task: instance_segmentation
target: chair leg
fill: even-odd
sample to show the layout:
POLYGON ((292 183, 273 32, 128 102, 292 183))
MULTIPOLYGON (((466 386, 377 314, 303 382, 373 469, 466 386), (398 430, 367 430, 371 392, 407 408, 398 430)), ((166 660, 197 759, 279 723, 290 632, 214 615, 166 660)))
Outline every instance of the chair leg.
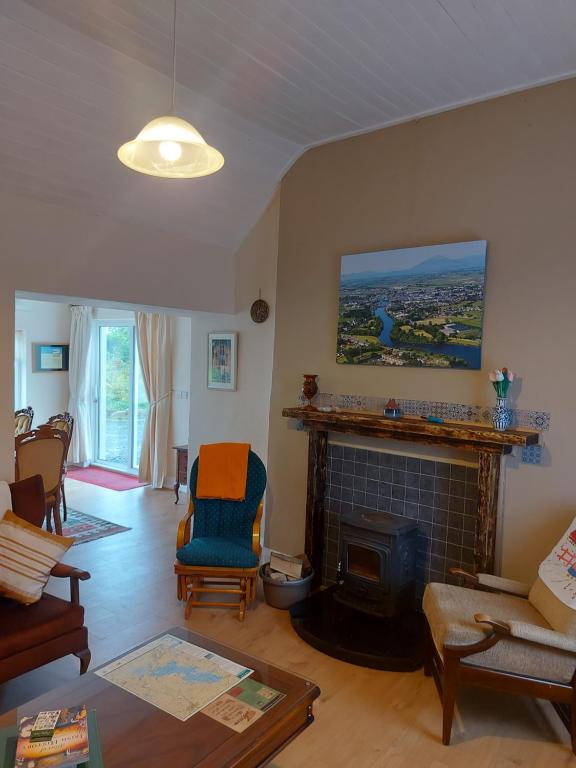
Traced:
POLYGON ((63 522, 67 521, 67 505, 66 501, 65 490, 64 479, 62 480, 61 489, 61 493, 63 512, 63 522))
POLYGON ((442 684, 443 729, 442 734, 442 742, 445 746, 450 744, 452 726, 456 697, 458 677, 458 659, 453 659, 444 654, 444 668, 442 684))
POLYGON ((571 745, 573 754, 576 755, 576 689, 573 688, 572 697, 572 703, 570 708, 571 724, 571 745))
POLYGON ((80 674, 82 675, 86 673, 88 669, 90 663, 91 657, 91 653, 88 647, 74 654, 76 656, 80 659, 80 674))
POLYGON ((427 631, 425 636, 423 665, 424 669, 424 675, 428 677, 432 676, 433 672, 433 642, 430 631, 427 631))
POLYGON ((248 580, 245 578, 240 578, 240 584, 241 592, 239 604, 239 620, 243 621, 245 617, 246 608, 248 595, 247 590, 248 589, 247 582, 248 580))
POLYGON ((54 520, 54 526, 56 534, 62 536, 62 524, 60 514, 60 500, 59 494, 52 506, 52 513, 54 520))
POLYGON ((45 512, 46 528, 47 532, 52 533, 52 507, 51 503, 46 503, 45 508, 45 512))

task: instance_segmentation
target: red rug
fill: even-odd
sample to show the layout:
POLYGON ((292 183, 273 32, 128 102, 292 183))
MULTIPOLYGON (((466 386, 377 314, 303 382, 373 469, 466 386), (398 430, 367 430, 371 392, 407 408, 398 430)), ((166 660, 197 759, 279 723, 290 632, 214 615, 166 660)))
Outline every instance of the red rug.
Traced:
POLYGON ((69 467, 67 473, 67 478, 118 491, 123 491, 136 488, 147 484, 139 482, 138 477, 130 474, 117 472, 94 466, 90 466, 85 468, 79 468, 69 467))

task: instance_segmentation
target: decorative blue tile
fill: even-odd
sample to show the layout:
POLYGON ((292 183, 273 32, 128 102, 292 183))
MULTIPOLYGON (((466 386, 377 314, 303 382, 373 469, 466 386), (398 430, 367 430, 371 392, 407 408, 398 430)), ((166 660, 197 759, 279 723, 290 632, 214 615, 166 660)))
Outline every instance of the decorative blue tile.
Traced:
POLYGON ((542 463, 543 446, 539 445, 535 445, 531 446, 527 446, 522 448, 521 457, 521 462, 529 464, 538 465, 542 463))

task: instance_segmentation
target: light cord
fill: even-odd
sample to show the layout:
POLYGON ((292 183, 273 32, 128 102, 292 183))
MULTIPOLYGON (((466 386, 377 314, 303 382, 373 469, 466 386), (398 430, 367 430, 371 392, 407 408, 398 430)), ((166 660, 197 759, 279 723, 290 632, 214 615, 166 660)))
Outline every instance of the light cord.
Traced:
POLYGON ((176 28, 177 0, 174 0, 173 21, 173 35, 172 78, 171 114, 174 114, 175 106, 176 77, 176 28))

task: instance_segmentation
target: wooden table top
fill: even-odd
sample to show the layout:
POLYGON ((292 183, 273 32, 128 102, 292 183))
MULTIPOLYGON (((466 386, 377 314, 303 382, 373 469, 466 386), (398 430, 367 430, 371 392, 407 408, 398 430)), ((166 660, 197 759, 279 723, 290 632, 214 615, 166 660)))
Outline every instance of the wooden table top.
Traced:
POLYGON ((311 682, 181 627, 168 629, 158 637, 170 633, 255 670, 251 678, 284 693, 285 697, 243 732, 238 733, 200 712, 183 722, 90 672, 78 679, 33 700, 18 708, 0 716, 0 728, 12 725, 23 715, 43 710, 85 704, 88 709, 95 709, 106 768, 145 766, 149 768, 222 768, 230 766, 247 768, 264 765, 293 738, 312 723, 312 704, 321 691, 311 682))

